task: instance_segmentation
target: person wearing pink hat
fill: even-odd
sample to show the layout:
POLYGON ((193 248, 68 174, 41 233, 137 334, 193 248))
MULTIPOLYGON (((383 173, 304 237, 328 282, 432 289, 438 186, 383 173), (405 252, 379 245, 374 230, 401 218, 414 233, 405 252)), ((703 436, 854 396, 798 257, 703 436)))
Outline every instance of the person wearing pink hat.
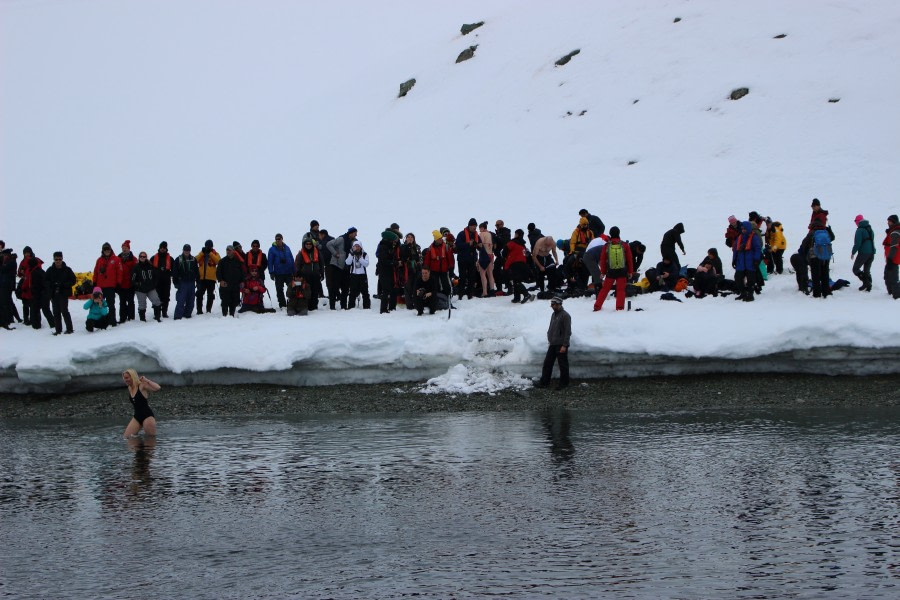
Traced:
POLYGON ((741 231, 740 223, 734 215, 728 216, 728 226, 725 233, 725 242, 727 247, 732 248, 735 239, 740 235, 741 231))
POLYGON ((861 280, 862 284, 858 290, 869 292, 872 288, 872 280, 870 269, 875 256, 874 233, 868 221, 861 215, 857 215, 854 220, 856 224, 857 228, 851 253, 851 260, 856 256, 853 266, 853 274, 861 280))
POLYGON ((96 329, 101 329, 105 330, 109 325, 109 308, 105 299, 103 289, 98 286, 93 288, 92 297, 86 301, 83 307, 88 313, 86 324, 86 328, 88 332, 92 332, 96 329))

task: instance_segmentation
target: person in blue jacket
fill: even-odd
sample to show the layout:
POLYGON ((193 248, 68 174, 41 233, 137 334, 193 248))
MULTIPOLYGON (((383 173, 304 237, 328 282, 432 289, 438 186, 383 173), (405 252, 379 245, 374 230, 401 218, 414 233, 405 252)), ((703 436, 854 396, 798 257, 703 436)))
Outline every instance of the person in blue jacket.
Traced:
POLYGON ((88 332, 93 332, 95 328, 105 330, 109 325, 109 309, 103 295, 103 290, 99 287, 94 287, 91 298, 87 300, 83 306, 84 310, 88 310, 88 314, 86 322, 86 328, 88 332))
POLYGON ((285 288, 290 288, 294 272, 294 256, 290 248, 284 243, 282 234, 276 233, 274 242, 267 253, 268 269, 269 273, 275 284, 277 297, 280 308, 286 307, 287 303, 285 296, 285 288))
POLYGON ((754 300, 754 288, 756 280, 756 273, 760 265, 762 245, 760 237, 754 233, 753 225, 747 220, 741 223, 741 233, 735 241, 733 247, 733 258, 732 265, 735 269, 735 290, 739 295, 735 298, 749 302, 754 300))
POLYGON ((174 313, 174 320, 187 319, 191 318, 194 304, 197 284, 200 278, 199 268, 196 259, 191 253, 191 244, 184 244, 182 253, 173 261, 172 276, 173 282, 176 288, 176 305, 174 313))

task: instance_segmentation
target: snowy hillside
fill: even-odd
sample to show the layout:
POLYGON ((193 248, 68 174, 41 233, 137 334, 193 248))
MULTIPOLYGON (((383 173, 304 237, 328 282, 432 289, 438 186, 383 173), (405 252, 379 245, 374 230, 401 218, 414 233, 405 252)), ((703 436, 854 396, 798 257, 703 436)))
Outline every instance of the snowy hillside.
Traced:
MULTIPOLYGON (((27 243, 46 261, 59 248, 75 271, 90 270, 104 241, 153 252, 161 239, 174 248, 212 238, 220 250, 232 240, 269 242, 277 231, 294 250, 312 217, 335 235, 355 225, 367 247, 374 248, 381 230, 393 221, 425 242, 440 225, 459 232, 470 217, 491 222, 501 217, 512 230, 533 221, 547 234, 568 238, 583 206, 649 247, 647 263, 657 262, 659 238, 677 221, 684 222, 688 264, 696 264, 711 245, 724 250, 723 235, 730 213, 744 219, 751 209, 783 222, 790 253, 808 224, 810 199, 820 197, 837 235, 834 275, 849 279, 854 215, 863 213, 880 233, 887 215, 900 211, 900 121, 896 108, 900 80, 893 76, 900 54, 900 3, 880 0, 722 2, 718 0, 580 1, 335 2, 172 0, 86 0, 78 2, 14 0, 0 3, 0 237, 18 252, 27 243), (413 77, 417 83, 405 98, 397 98, 400 84, 413 77), (476 44, 474 58, 457 64, 458 53, 476 44), (463 37, 460 25, 480 21, 485 25, 463 37), (553 63, 576 48, 581 52, 561 67, 553 63), (742 86, 750 93, 736 101, 728 96, 742 86)), ((815 311, 812 323, 828 322, 841 340, 802 333, 787 338, 794 346, 887 345, 897 336, 896 303, 846 289, 839 303, 821 307, 790 295, 790 281, 779 281, 785 299, 769 294, 753 309, 769 320, 794 302, 794 315, 815 311), (871 319, 862 336, 850 335, 860 313, 871 319)), ((74 369, 75 358, 43 330, 32 344, 32 331, 4 335, 0 358, 4 369, 74 369)), ((311 317, 323 334, 350 333, 363 348, 387 336, 410 344, 398 315, 355 320, 326 312, 311 317)), ((182 340, 185 329, 169 321, 157 329, 140 328, 141 348, 214 345, 224 328, 182 340)), ((620 332, 637 352, 670 355, 673 331, 644 335, 638 320, 620 332)), ((523 364, 539 362, 547 311, 534 306, 524 321, 506 325, 530 332, 523 364)), ((131 345, 139 326, 127 326, 90 341, 110 349, 131 345)), ((745 319, 748 309, 721 302, 712 325, 745 319)), ((308 350, 308 336, 284 338, 285 355, 299 360, 308 350)), ((455 346, 441 351, 432 373, 460 361, 455 346)), ((250 334, 246 320, 228 334, 267 337, 265 326, 250 334)), ((688 352, 699 357, 720 347, 700 344, 688 352)), ((289 368, 289 361, 251 366, 260 370, 289 368)), ((798 321, 779 315, 772 323, 793 327, 798 321)), ((469 313, 494 311, 474 302, 469 313)), ((874 264, 877 288, 883 263, 874 264)))

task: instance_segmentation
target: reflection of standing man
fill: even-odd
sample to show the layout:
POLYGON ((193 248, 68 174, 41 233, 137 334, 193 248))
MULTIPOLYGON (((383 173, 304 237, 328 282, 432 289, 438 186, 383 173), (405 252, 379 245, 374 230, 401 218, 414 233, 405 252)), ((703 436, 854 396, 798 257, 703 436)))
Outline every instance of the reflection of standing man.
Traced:
POLYGON ((554 363, 558 361, 560 373, 558 389, 562 389, 568 386, 569 381, 568 349, 570 344, 571 330, 571 317, 563 308, 561 298, 557 296, 550 301, 553 312, 547 334, 549 347, 543 364, 542 375, 536 387, 546 387, 550 381, 554 363))

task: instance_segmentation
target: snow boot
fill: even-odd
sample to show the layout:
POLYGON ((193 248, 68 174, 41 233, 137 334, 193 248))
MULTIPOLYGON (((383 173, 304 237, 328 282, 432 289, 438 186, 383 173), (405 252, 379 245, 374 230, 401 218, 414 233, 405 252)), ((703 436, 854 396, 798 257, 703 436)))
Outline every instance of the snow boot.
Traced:
POLYGON ((161 310, 163 319, 164 318, 169 318, 168 309, 169 303, 165 302, 161 304, 161 310))
POLYGON ((139 316, 139 320, 143 322, 146 322, 146 310, 139 310, 138 312, 139 316))
POLYGON ((161 313, 162 311, 160 306, 154 306, 153 309, 154 316, 154 320, 158 322, 161 322, 161 313))

